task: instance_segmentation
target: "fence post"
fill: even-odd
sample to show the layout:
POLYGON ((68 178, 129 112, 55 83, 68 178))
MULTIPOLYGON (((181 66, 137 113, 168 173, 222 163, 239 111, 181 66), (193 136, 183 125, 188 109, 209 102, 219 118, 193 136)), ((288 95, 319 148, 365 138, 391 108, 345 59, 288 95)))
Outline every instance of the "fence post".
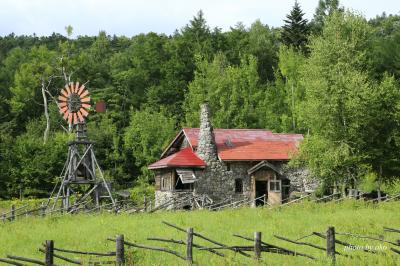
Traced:
POLYGON ((258 261, 261 257, 261 232, 255 232, 254 235, 254 247, 255 257, 258 261))
POLYGON ((15 218, 15 205, 13 205, 11 206, 10 217, 10 221, 13 221, 15 218))
POLYGON ((42 217, 46 216, 45 215, 46 208, 43 202, 41 204, 40 212, 40 216, 42 217))
POLYGON ((45 245, 45 266, 53 266, 54 264, 53 260, 54 250, 54 241, 52 240, 46 240, 45 245))
POLYGON ((144 210, 146 213, 147 209, 147 199, 145 195, 144 197, 144 210))
POLYGON ((124 265, 125 260, 124 251, 124 235, 117 235, 116 238, 116 265, 119 266, 124 265))
POLYGON ((326 233, 327 245, 327 256, 331 257, 334 263, 335 259, 335 229, 333 226, 329 226, 326 233))
POLYGON ((193 228, 188 228, 187 230, 187 234, 186 251, 186 259, 189 263, 193 262, 192 245, 193 247, 193 228))

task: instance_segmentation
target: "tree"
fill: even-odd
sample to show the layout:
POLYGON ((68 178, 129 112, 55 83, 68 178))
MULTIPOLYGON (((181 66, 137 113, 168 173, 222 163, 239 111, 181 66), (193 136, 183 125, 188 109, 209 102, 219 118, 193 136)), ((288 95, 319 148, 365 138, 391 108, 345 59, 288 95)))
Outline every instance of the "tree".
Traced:
POLYGON ((380 83, 371 80, 370 76, 365 67, 368 63, 367 53, 373 31, 364 18, 348 13, 334 13, 326 22, 321 36, 317 36, 311 41, 309 58, 301 69, 301 81, 305 89, 305 99, 300 109, 300 120, 305 128, 310 129, 310 135, 302 145, 300 151, 300 155, 310 168, 313 174, 326 180, 347 182, 361 179, 369 171, 376 172, 381 181, 388 181, 395 177, 393 169, 396 169, 398 144, 396 137, 400 129, 397 116, 400 93, 392 78, 387 77, 380 83))
POLYGON ((345 9, 339 7, 339 0, 319 0, 318 5, 315 11, 313 19, 310 24, 311 30, 315 33, 320 34, 324 24, 326 18, 330 16, 335 12, 343 12, 344 10, 345 9))
MULTIPOLYGON (((279 50, 279 64, 278 64, 281 76, 284 80, 282 83, 285 85, 281 88, 285 91, 285 101, 290 111, 287 115, 291 116, 291 128, 286 128, 285 132, 286 131, 294 131, 298 130, 297 121, 297 115, 299 103, 301 103, 304 99, 304 87, 301 86, 300 81, 300 70, 305 61, 305 57, 300 53, 296 51, 293 47, 289 47, 281 46, 279 50)), ((280 75, 276 78, 279 79, 280 75)))
POLYGON ((247 49, 242 49, 241 53, 244 55, 246 50, 247 53, 253 55, 257 59, 258 69, 258 74, 260 78, 260 82, 263 83, 273 80, 274 76, 273 70, 277 65, 278 58, 277 57, 279 36, 277 36, 277 32, 273 29, 270 29, 267 25, 263 25, 260 20, 256 20, 251 26, 249 30, 248 37, 248 45, 247 49))
POLYGON ((203 58, 198 58, 197 63, 197 69, 195 75, 195 79, 189 84, 189 91, 185 103, 186 125, 195 127, 199 125, 199 111, 201 102, 208 101, 213 112, 213 123, 215 127, 228 128, 256 128, 260 126, 257 116, 258 97, 262 95, 258 85, 257 60, 252 56, 243 57, 240 66, 231 66, 223 54, 218 54, 211 63, 203 58))
POLYGON ((370 20, 369 23, 375 28, 372 48, 370 53, 371 63, 371 75, 378 79, 383 78, 385 72, 392 74, 398 81, 400 77, 400 15, 389 15, 384 14, 382 15, 370 20))
POLYGON ((308 36, 309 30, 307 23, 308 23, 307 19, 303 18, 304 14, 300 6, 296 0, 294 5, 289 15, 286 15, 287 19, 284 20, 285 24, 283 27, 281 34, 281 38, 284 44, 288 46, 292 46, 298 50, 305 51, 305 47, 307 43, 308 36))
POLYGON ((29 54, 29 59, 21 65, 15 75, 14 83, 10 90, 12 94, 10 101, 11 111, 18 127, 17 130, 20 130, 24 128, 26 122, 31 118, 39 117, 42 114, 43 110, 41 103, 43 103, 43 98, 41 88, 42 81, 54 74, 54 62, 56 57, 54 52, 50 51, 44 46, 33 47, 29 54))
POLYGON ((26 196, 47 197, 56 182, 56 178, 60 175, 64 163, 66 158, 67 142, 69 136, 66 133, 58 132, 51 134, 47 143, 43 144, 42 137, 42 133, 45 122, 44 116, 39 119, 35 119, 28 123, 25 133, 18 136, 13 140, 8 139, 7 143, 7 147, 2 147, 2 159, 0 166, 7 177, 6 186, 8 195, 13 197, 26 196))
POLYGON ((148 177, 152 175, 147 168, 148 165, 158 160, 161 153, 171 139, 176 134, 175 127, 175 119, 168 117, 162 112, 156 112, 147 109, 140 111, 131 111, 130 124, 126 129, 124 136, 124 147, 131 155, 134 160, 136 166, 141 170, 141 175, 148 177))

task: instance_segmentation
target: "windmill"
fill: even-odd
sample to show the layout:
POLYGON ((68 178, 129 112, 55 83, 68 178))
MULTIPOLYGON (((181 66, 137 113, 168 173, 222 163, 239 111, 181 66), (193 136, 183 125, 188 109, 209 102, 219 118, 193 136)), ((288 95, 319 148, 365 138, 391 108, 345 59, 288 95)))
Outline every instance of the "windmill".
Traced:
POLYGON ((94 143, 89 140, 87 136, 86 119, 89 113, 91 107, 89 93, 85 86, 78 83, 71 82, 62 89, 58 99, 58 104, 60 112, 68 123, 70 128, 75 132, 75 139, 68 142, 68 155, 61 174, 61 182, 57 183, 48 201, 53 203, 51 207, 53 210, 58 206, 57 202, 61 201, 61 208, 69 212, 73 212, 90 204, 99 207, 102 200, 106 199, 110 201, 115 209, 115 201, 111 193, 110 185, 106 181, 94 153, 93 148, 94 143), (53 197, 54 191, 57 191, 57 195, 53 197))

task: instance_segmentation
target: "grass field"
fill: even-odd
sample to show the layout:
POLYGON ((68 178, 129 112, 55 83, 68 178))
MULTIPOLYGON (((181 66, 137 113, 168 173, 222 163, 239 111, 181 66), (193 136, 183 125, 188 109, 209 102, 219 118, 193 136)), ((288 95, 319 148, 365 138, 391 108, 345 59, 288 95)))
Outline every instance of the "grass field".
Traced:
MULTIPOLYGON (((307 202, 275 209, 251 208, 234 209, 217 212, 202 211, 184 212, 164 212, 149 214, 127 215, 128 214, 116 215, 110 214, 57 216, 42 218, 23 218, 11 223, 0 223, 0 258, 9 254, 42 259, 43 255, 37 251, 41 243, 47 239, 53 239, 56 247, 92 251, 113 251, 115 243, 105 240, 118 234, 124 234, 126 240, 149 245, 167 247, 185 254, 185 247, 173 244, 155 242, 146 240, 147 237, 160 237, 184 240, 185 234, 162 224, 161 221, 167 221, 184 228, 193 227, 195 231, 225 244, 238 245, 252 245, 252 243, 231 236, 235 233, 252 237, 254 231, 261 231, 263 241, 318 257, 316 261, 306 258, 267 253, 262 253, 262 259, 258 264, 252 259, 226 251, 227 257, 222 258, 205 251, 194 250, 194 265, 329 265, 324 252, 305 246, 300 246, 279 240, 273 237, 274 234, 294 239, 307 235, 314 231, 325 232, 329 225, 334 225, 337 232, 348 232, 367 235, 384 235, 386 239, 393 240, 400 239, 400 234, 383 232, 383 226, 400 228, 400 202, 375 204, 349 200, 341 203, 322 203, 318 204, 307 202)), ((353 258, 337 257, 337 265, 399 265, 400 255, 388 250, 379 255, 370 254, 360 251, 344 251, 344 247, 336 245, 337 251, 353 256, 353 258)), ((184 261, 170 254, 127 248, 129 265, 185 265, 184 261)), ((359 245, 382 246, 390 248, 389 244, 384 244, 378 241, 358 239, 337 235, 338 239, 359 245)), ((325 240, 312 236, 303 241, 325 246, 325 240)), ((194 243, 214 246, 195 237, 194 243)), ((67 255, 71 258, 85 259, 79 256, 67 255)), ((66 264, 56 260, 59 266, 66 264)))

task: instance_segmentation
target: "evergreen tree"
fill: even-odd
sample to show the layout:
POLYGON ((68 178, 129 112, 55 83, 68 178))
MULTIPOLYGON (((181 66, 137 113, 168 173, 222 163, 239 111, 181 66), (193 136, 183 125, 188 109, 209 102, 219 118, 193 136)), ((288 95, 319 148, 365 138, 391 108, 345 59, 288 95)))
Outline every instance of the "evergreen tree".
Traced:
POLYGON ((309 31, 307 19, 303 19, 304 13, 296 0, 295 3, 289 15, 287 15, 287 19, 284 20, 285 24, 283 27, 283 30, 281 34, 281 38, 284 44, 288 46, 294 46, 296 49, 304 51, 308 36, 309 31))

